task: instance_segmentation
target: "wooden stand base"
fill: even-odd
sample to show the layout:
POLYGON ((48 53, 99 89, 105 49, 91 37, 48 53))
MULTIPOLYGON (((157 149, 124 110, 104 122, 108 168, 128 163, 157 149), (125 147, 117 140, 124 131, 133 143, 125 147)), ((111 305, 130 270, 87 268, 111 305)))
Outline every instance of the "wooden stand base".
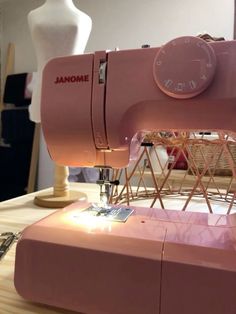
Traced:
POLYGON ((41 207, 52 208, 62 208, 67 206, 77 201, 86 201, 88 196, 84 193, 77 191, 73 191, 69 190, 69 183, 67 177, 68 179, 69 172, 68 167, 63 166, 55 165, 54 184, 53 191, 50 193, 43 194, 43 193, 36 196, 34 200, 34 204, 41 207))
POLYGON ((77 201, 86 201, 87 197, 88 196, 84 193, 76 191, 72 191, 70 190, 67 195, 63 196, 55 196, 55 194, 51 193, 39 195, 35 197, 34 202, 37 206, 49 208, 62 208, 67 206, 77 201))

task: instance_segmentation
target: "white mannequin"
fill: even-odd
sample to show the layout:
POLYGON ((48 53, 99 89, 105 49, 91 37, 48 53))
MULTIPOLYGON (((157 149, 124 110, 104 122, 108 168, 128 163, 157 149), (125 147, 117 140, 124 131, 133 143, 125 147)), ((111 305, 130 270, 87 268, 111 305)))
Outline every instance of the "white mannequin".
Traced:
POLYGON ((85 48, 91 31, 92 23, 91 18, 79 10, 75 7, 72 0, 47 0, 44 5, 30 12, 28 16, 28 22, 36 54, 38 70, 37 75, 36 85, 33 92, 32 101, 30 108, 29 107, 31 120, 37 123, 41 121, 40 114, 41 90, 42 72, 45 65, 50 59, 55 57, 79 54, 83 53, 85 48))
MULTIPOLYGON (((32 11, 28 15, 28 22, 36 54, 38 70, 32 98, 32 102, 29 108, 30 116, 31 120, 37 123, 41 122, 40 112, 41 98, 41 88, 43 68, 49 60, 55 57, 82 54, 86 46, 92 27, 92 22, 90 17, 76 8, 72 0, 46 0, 46 2, 40 7, 32 11)), ((54 183, 54 196, 67 196, 68 188, 65 188, 69 168, 56 166, 55 173, 55 180, 58 181, 54 183)))

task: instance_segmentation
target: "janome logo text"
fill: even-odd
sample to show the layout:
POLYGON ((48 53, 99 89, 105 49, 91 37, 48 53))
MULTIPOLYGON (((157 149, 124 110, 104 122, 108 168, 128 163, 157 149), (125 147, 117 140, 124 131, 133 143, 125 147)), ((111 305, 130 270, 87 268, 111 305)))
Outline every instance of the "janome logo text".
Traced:
POLYGON ((55 84, 59 84, 74 83, 80 83, 89 82, 89 75, 87 74, 83 75, 79 75, 65 76, 58 76, 54 82, 55 84))

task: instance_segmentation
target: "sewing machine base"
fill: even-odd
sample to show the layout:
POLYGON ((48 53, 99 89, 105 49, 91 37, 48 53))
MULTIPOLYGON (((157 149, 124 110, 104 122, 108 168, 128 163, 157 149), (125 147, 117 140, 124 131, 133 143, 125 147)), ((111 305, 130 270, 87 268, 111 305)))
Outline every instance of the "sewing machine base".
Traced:
POLYGON ((97 217, 83 218, 78 214, 91 205, 78 203, 58 211, 25 229, 22 236, 17 245, 15 271, 15 286, 19 294, 27 300, 89 314, 191 314, 226 314, 235 314, 236 310, 235 292, 236 288, 236 251, 235 247, 236 215, 227 216, 211 215, 200 213, 188 213, 146 208, 133 208, 134 212, 125 223, 111 222, 97 217))

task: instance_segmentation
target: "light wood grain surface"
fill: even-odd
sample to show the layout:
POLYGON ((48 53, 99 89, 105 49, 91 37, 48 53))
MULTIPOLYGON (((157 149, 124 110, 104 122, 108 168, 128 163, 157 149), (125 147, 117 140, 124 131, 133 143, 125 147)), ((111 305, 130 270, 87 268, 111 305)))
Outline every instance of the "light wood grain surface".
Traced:
MULTIPOLYGON (((16 244, 14 244, 2 260, 0 260, 0 314, 25 314, 38 313, 42 314, 63 313, 68 314, 73 312, 45 306, 28 302, 21 298, 17 293, 15 289, 13 280, 14 276, 14 272, 15 252, 16 244)), ((27 226, 52 213, 52 212, 56 210, 41 208, 33 204, 34 195, 41 193, 48 192, 49 190, 39 192, 30 194, 17 198, 3 202, 0 202, 0 233, 8 231, 13 232, 21 231, 27 226)), ((99 197, 99 187, 95 184, 73 183, 72 188, 86 193, 89 201, 97 201, 99 197)))

